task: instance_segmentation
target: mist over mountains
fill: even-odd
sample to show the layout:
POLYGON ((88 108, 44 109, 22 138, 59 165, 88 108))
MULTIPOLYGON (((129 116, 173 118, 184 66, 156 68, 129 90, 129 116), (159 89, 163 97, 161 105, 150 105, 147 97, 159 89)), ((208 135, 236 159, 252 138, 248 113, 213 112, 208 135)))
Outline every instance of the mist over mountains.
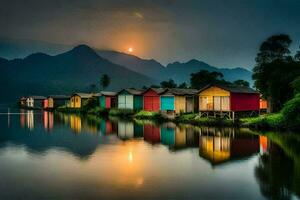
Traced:
POLYGON ((201 61, 194 59, 184 63, 178 62, 171 63, 165 66, 153 59, 148 60, 132 55, 115 51, 93 49, 86 45, 80 45, 73 48, 71 46, 39 42, 36 41, 30 46, 31 41, 13 40, 8 40, 0 39, 0 86, 2 93, 0 102, 7 101, 14 101, 21 96, 39 94, 39 95, 60 94, 68 94, 74 92, 89 92, 92 84, 96 84, 100 90, 99 81, 101 74, 108 74, 111 78, 111 83, 108 90, 118 90, 125 87, 136 87, 149 86, 171 78, 178 84, 184 82, 189 83, 190 73, 195 73, 201 70, 216 71, 221 72, 224 76, 225 80, 231 81, 242 79, 252 83, 251 77, 252 73, 244 68, 218 68, 201 61), (30 54, 33 52, 42 52, 30 54))

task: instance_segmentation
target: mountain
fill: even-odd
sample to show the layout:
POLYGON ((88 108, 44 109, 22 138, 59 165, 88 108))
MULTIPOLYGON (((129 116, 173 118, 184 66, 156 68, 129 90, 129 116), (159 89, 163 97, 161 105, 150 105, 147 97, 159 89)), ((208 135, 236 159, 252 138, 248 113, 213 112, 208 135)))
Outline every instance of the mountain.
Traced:
MULTIPOLYGON (((34 94, 44 95, 55 94, 67 94, 77 91, 88 92, 91 84, 95 84, 99 85, 100 74, 108 74, 111 79, 111 83, 108 89, 113 90, 117 90, 126 87, 141 87, 145 85, 148 86, 157 82, 157 81, 144 75, 137 73, 119 65, 113 63, 101 57, 92 49, 85 45, 80 45, 67 52, 55 56, 51 56, 43 53, 35 53, 23 59, 14 59, 0 64, 0 88, 3 96, 7 100, 15 100, 20 96, 34 94)), ((4 101, 2 97, 0 101, 4 101)))
POLYGON ((248 81, 251 85, 252 83, 252 72, 249 71, 243 68, 231 68, 233 69, 225 68, 218 68, 210 65, 204 62, 196 60, 197 59, 193 59, 189 61, 184 63, 179 62, 175 62, 167 65, 166 69, 164 73, 174 80, 178 83, 186 82, 188 83, 190 79, 190 74, 193 73, 198 72, 201 70, 213 71, 220 72, 224 75, 224 79, 228 81, 234 81, 240 79, 242 79, 248 81))
POLYGON ((73 47, 69 45, 58 44, 49 42, 33 40, 23 39, 16 39, 0 38, 0 56, 5 58, 7 59, 24 58, 29 55, 36 52, 44 52, 50 55, 54 55, 65 52, 66 51, 73 47))
POLYGON ((142 59, 136 56, 128 54, 115 51, 105 50, 97 50, 97 52, 101 57, 105 58, 114 63, 124 66, 129 69, 136 72, 152 77, 156 77, 161 80, 164 80, 161 76, 161 72, 164 71, 165 67, 154 59, 146 60, 147 59, 142 59))
POLYGON ((198 72, 201 70, 214 71, 221 72, 226 80, 230 81, 234 81, 240 79, 245 80, 252 84, 251 72, 243 68, 231 68, 233 69, 225 68, 220 68, 212 66, 204 62, 193 59, 189 61, 184 63, 176 62, 168 64, 165 68, 162 64, 152 59, 148 60, 144 59, 131 55, 115 51, 101 50, 97 50, 98 54, 114 63, 124 66, 129 69, 148 76, 153 77, 161 81, 165 80, 172 79, 179 84, 183 82, 189 83, 190 79, 190 74, 198 72))

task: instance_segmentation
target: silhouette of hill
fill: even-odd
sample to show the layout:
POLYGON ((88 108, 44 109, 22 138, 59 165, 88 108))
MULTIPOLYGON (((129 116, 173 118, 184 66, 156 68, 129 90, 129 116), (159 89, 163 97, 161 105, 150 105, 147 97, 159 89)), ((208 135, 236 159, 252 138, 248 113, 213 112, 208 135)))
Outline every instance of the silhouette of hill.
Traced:
POLYGON ((16 100, 19 96, 33 94, 45 95, 54 94, 66 94, 78 91, 88 92, 90 84, 98 84, 100 79, 101 74, 108 74, 111 79, 111 84, 108 89, 113 90, 118 90, 124 87, 141 87, 145 85, 150 85, 156 82, 154 79, 148 77, 120 66, 100 57, 93 49, 85 45, 80 45, 67 52, 54 56, 50 56, 43 53, 35 53, 23 59, 16 59, 5 62, 0 66, 1 85, 0 87, 4 98, 10 100, 16 100))

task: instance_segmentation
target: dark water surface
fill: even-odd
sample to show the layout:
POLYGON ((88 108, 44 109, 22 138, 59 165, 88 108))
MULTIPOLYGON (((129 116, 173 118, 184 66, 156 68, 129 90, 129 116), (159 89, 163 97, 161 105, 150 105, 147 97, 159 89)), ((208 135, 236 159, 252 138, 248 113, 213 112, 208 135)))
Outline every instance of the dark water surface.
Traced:
POLYGON ((115 118, 107 119, 99 119, 91 117, 81 117, 76 115, 54 114, 49 112, 27 111, 9 111, 13 114, 0 114, 0 199, 104 199, 108 198, 131 199, 298 199, 300 195, 300 137, 295 134, 278 134, 273 132, 259 133, 247 129, 219 128, 196 127, 188 125, 176 125, 172 123, 156 124, 150 121, 126 121, 115 118))

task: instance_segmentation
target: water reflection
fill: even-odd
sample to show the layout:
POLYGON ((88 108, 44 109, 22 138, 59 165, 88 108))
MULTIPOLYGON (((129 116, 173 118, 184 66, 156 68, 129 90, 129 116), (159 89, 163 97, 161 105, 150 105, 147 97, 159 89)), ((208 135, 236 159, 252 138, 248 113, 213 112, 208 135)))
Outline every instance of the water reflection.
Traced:
MULTIPOLYGON (((112 173, 117 185, 126 188, 130 185, 135 188, 145 187, 154 176, 158 180, 166 179, 176 185, 177 176, 190 183, 189 187, 205 182, 202 192, 211 191, 208 195, 212 195, 215 187, 224 178, 245 193, 244 186, 240 186, 240 180, 245 174, 249 174, 245 183, 250 184, 263 196, 270 199, 290 199, 300 194, 300 137, 268 133, 262 136, 247 129, 204 127, 196 127, 189 125, 177 125, 171 122, 161 124, 157 124, 151 121, 129 121, 113 118, 107 119, 88 116, 83 117, 79 115, 47 112, 36 113, 38 112, 21 110, 20 116, 10 118, 10 126, 7 125, 6 120, 0 120, 1 133, 0 138, 0 151, 11 145, 20 146, 32 154, 46 156, 51 151, 67 152, 81 162, 75 164, 80 166, 84 163, 89 163, 95 168, 93 172, 99 172, 99 166, 103 167, 106 174, 112 173), (181 166, 189 166, 192 170, 188 169, 181 166), (203 174, 200 179, 199 174, 203 174), (151 176, 147 173, 152 172, 151 176)), ((232 197, 240 197, 228 195, 234 191, 227 193, 225 188, 231 186, 224 183, 220 187, 224 188, 216 198, 232 197)), ((196 186, 192 196, 204 197, 197 191, 200 189, 196 186)), ((102 175, 100 180, 104 179, 109 183, 111 178, 102 175)), ((253 198, 260 199, 259 194, 253 198)), ((70 164, 64 163, 62 165, 68 166, 70 164)), ((175 197, 171 195, 166 197, 175 197)))

